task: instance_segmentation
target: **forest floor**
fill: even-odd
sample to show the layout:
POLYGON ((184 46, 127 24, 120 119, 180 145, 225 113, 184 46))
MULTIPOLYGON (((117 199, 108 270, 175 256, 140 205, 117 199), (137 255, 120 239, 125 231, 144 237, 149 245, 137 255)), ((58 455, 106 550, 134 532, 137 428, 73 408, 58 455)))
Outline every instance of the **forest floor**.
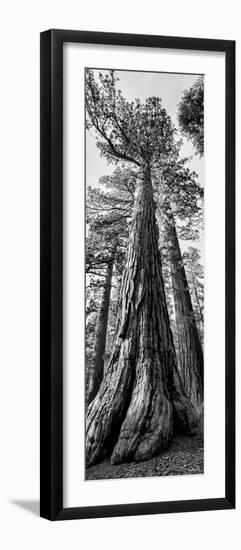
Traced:
POLYGON ((86 480, 93 480, 136 477, 170 476, 177 475, 204 474, 204 458, 203 439, 201 435, 194 437, 178 435, 174 437, 168 449, 152 459, 140 462, 132 462, 115 465, 110 464, 110 459, 105 460, 100 463, 86 469, 86 480))

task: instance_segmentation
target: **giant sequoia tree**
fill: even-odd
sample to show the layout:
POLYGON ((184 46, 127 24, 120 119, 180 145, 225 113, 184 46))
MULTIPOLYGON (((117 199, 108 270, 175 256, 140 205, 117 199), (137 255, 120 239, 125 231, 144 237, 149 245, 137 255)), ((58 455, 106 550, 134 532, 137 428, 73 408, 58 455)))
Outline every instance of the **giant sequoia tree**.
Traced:
POLYGON ((149 98, 142 105, 138 99, 128 104, 116 88, 116 79, 113 71, 100 77, 99 83, 90 69, 86 74, 86 92, 87 124, 96 130, 98 148, 109 162, 126 161, 136 168, 137 186, 130 230, 127 256, 122 281, 115 342, 112 355, 98 393, 88 408, 86 423, 86 464, 90 465, 110 453, 113 463, 134 459, 140 460, 152 457, 168 445, 174 428, 192 433, 197 423, 196 412, 186 394, 177 370, 176 359, 164 292, 152 182, 152 173, 156 166, 165 165, 176 152, 176 146, 172 124, 159 98, 149 98))

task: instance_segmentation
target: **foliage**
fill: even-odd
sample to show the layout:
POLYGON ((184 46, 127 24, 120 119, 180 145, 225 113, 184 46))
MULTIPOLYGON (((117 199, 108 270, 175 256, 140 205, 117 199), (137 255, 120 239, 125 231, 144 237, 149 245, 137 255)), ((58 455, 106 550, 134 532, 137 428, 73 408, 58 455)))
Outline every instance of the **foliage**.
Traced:
MULTIPOLYGON (((176 131, 173 126, 170 118, 163 107, 160 97, 149 98, 142 104, 139 99, 128 103, 117 88, 118 80, 114 71, 108 71, 104 74, 88 69, 86 73, 86 94, 87 128, 95 128, 98 147, 109 162, 121 162, 125 161, 133 163, 132 172, 134 183, 132 190, 132 199, 134 195, 135 181, 138 176, 138 168, 148 163, 151 165, 153 182, 155 182, 162 208, 167 211, 170 203, 173 213, 181 220, 185 220, 185 225, 182 229, 187 239, 187 231, 191 232, 189 238, 197 236, 194 227, 199 222, 200 202, 203 192, 197 181, 197 174, 190 171, 187 167, 188 158, 180 158, 179 154, 181 143, 176 140, 176 131)), ((112 199, 113 221, 118 207, 118 203, 115 207, 112 199)), ((117 177, 117 189, 120 184, 117 177)), ((114 185, 113 177, 110 184, 114 185)))
POLYGON ((186 138, 191 140, 196 153, 199 153, 201 157, 204 152, 204 81, 201 75, 196 81, 188 90, 185 90, 178 107, 178 121, 181 129, 186 138))
POLYGON ((126 101, 117 87, 118 80, 113 70, 109 71, 104 74, 99 73, 99 79, 95 78, 95 71, 88 69, 86 73, 86 94, 87 128, 93 127, 97 133, 97 146, 109 162, 128 161, 139 167, 146 163, 154 165, 164 161, 170 154, 176 150, 175 131, 170 118, 163 107, 160 97, 149 97, 143 104, 138 98, 131 102, 126 101))
POLYGON ((194 240, 198 238, 202 222, 203 202, 203 188, 199 185, 196 173, 187 167, 188 158, 177 158, 173 157, 165 166, 161 171, 156 171, 153 178, 155 191, 155 197, 158 208, 158 217, 160 233, 164 238, 161 243, 162 247, 165 246, 165 225, 170 218, 174 217, 177 230, 180 238, 185 240, 190 239, 194 240))

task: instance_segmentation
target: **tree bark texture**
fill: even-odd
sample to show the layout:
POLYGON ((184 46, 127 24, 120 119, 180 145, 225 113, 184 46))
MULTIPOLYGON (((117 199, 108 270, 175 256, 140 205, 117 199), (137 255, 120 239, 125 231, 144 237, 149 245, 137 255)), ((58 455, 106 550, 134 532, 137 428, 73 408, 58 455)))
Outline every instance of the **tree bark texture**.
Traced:
POLYGON ((204 321, 203 308, 201 305, 200 300, 198 295, 197 286, 197 281, 192 271, 192 281, 195 297, 196 304, 198 311, 199 322, 201 325, 203 329, 204 326, 204 321))
POLYGON ((93 368, 90 375, 88 393, 87 404, 89 405, 96 395, 98 391, 103 378, 104 368, 104 360, 106 341, 108 322, 109 308, 110 304, 111 286, 113 269, 114 259, 114 255, 110 260, 107 265, 105 279, 100 307, 98 315, 95 337, 94 360, 93 368))
POLYGON ((174 299, 175 314, 177 327, 179 354, 178 352, 180 372, 185 391, 199 414, 203 406, 203 354, 196 323, 190 294, 184 266, 181 253, 175 225, 174 217, 170 214, 167 226, 167 236, 169 244, 169 257, 174 299))
POLYGON ((106 338, 105 355, 104 376, 109 362, 109 360, 112 354, 114 342, 115 342, 116 322, 118 311, 118 307, 120 296, 121 281, 118 277, 117 279, 116 272, 112 278, 111 298, 110 303, 108 321, 108 328, 106 338))
POLYGON ((120 304, 118 314, 115 344, 111 358, 98 393, 88 408, 86 423, 86 462, 87 466, 96 462, 111 454, 112 464, 130 460, 142 460, 150 458, 167 447, 173 432, 174 425, 186 432, 192 433, 197 425, 197 415, 184 390, 177 368, 164 291, 158 242, 158 236, 152 190, 150 171, 148 166, 144 172, 144 181, 140 184, 136 195, 129 240, 127 259, 122 281, 120 304))

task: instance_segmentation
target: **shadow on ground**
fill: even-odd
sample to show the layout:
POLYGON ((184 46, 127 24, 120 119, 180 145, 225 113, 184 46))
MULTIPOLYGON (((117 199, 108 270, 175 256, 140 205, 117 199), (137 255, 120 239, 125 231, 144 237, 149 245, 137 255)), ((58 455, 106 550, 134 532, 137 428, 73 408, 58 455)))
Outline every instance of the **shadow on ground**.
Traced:
POLYGON ((40 510, 40 505, 39 501, 35 500, 19 500, 15 499, 17 500, 11 500, 10 503, 26 510, 31 514, 39 516, 40 510))

